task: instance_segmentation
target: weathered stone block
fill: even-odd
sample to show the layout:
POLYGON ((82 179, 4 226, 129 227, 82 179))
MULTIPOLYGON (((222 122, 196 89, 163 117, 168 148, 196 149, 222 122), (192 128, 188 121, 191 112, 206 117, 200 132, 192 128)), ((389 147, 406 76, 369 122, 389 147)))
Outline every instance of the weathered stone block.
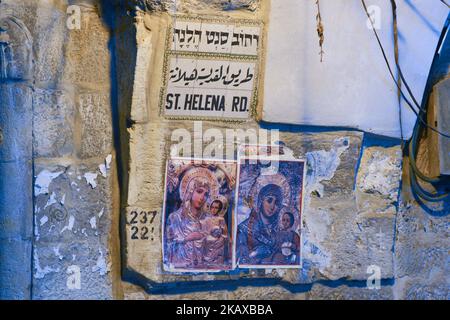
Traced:
POLYGON ((65 55, 65 46, 70 31, 66 26, 66 21, 68 16, 65 12, 65 7, 59 7, 56 3, 49 5, 40 5, 35 10, 36 22, 33 26, 33 30, 35 54, 35 62, 34 75, 38 84, 54 88, 61 80, 66 60, 65 55))
POLYGON ((3 82, 0 86, 0 127, 2 131, 3 141, 0 145, 0 161, 11 161, 21 159, 31 159, 32 137, 32 101, 31 88, 25 85, 14 83, 7 84, 3 82))
POLYGON ((66 48, 65 65, 63 76, 64 81, 71 83, 83 84, 98 87, 108 87, 111 79, 111 61, 108 43, 110 38, 109 30, 100 16, 98 7, 90 6, 81 7, 81 25, 80 29, 69 30, 69 35, 66 48), (87 44, 96 44, 94 45, 85 45, 87 44))
POLYGON ((356 188, 360 210, 368 210, 376 204, 380 208, 376 208, 378 211, 383 208, 383 201, 386 207, 397 204, 402 175, 402 151, 400 146, 390 148, 376 147, 371 147, 365 148, 361 159, 356 188))
POLYGON ((32 174, 32 165, 31 160, 26 162, 20 162, 0 163, 0 239, 9 239, 13 238, 20 239, 31 239, 33 229, 32 174))
POLYGON ((366 287, 362 287, 358 286, 352 287, 346 285, 342 285, 337 287, 329 287, 325 285, 319 284, 314 284, 311 291, 307 295, 309 300, 393 300, 392 286, 383 286, 379 289, 369 289, 366 287))
POLYGON ((0 66, 0 80, 31 80, 32 76, 32 40, 31 35, 26 25, 18 18, 9 12, 5 12, 4 15, 2 10, 0 17, 0 25, 2 26, 0 30, 0 58, 2 59, 2 63, 0 66))
MULTIPOLYGON (((350 279, 359 280, 367 279, 367 267, 374 265, 380 268, 382 279, 394 277, 393 260, 393 255, 395 224, 395 219, 397 212, 396 204, 398 200, 398 190, 400 186, 402 157, 400 146, 390 148, 374 147, 365 147, 362 155, 356 180, 356 189, 353 193, 353 205, 343 210, 339 217, 332 220, 328 219, 327 227, 329 227, 327 247, 333 248, 331 260, 331 270, 325 270, 336 279, 350 275, 350 279)), ((342 196, 335 199, 335 207, 339 208, 343 202, 342 196)), ((322 209, 322 216, 327 212, 322 209)), ((320 205, 326 208, 327 203, 320 205)), ((351 168, 347 167, 350 173, 351 168)))
POLYGON ((78 113, 80 118, 81 134, 79 150, 79 155, 81 158, 85 158, 105 156, 112 151, 113 141, 111 110, 110 97, 108 93, 88 92, 79 94, 78 99, 78 113))
POLYGON ((126 282, 123 283, 124 297, 125 300, 181 300, 185 299, 200 300, 224 300, 228 299, 229 293, 228 291, 210 291, 200 292, 185 294, 166 294, 149 295, 144 292, 142 288, 133 285, 126 282))
POLYGON ((0 259, 1 263, 0 272, 0 299, 4 299, 21 300, 30 298, 30 293, 31 255, 31 241, 23 240, 6 240, 0 239, 0 259))
POLYGON ((27 28, 31 33, 34 28, 36 21, 36 16, 35 14, 39 4, 35 2, 31 2, 27 0, 3 0, 0 4, 0 11, 4 17, 8 17, 13 16, 19 19, 27 28))
POLYGON ((407 276, 397 279, 394 287, 395 299, 412 300, 450 300, 450 292, 448 276, 448 272, 444 274, 438 272, 434 272, 430 275, 411 277, 407 276))
POLYGON ((450 291, 448 281, 437 280, 433 282, 429 281, 425 281, 423 282, 419 280, 414 280, 408 282, 405 289, 403 299, 412 300, 450 300, 450 291))
POLYGON ((33 102, 34 104, 34 121, 34 157, 59 157, 72 154, 74 150, 74 131, 75 109, 72 97, 67 92, 59 91, 36 89, 33 102))
POLYGON ((227 295, 227 299, 234 300, 306 300, 306 294, 302 293, 295 293, 290 291, 286 289, 281 286, 273 286, 267 287, 261 286, 263 287, 241 287, 233 291, 230 291, 227 295))
POLYGON ((425 247, 416 242, 408 244, 404 243, 398 243, 397 254, 397 277, 402 277, 407 276, 429 278, 434 273, 438 272, 444 274, 450 272, 449 261, 449 247, 441 247, 434 245, 427 247, 425 247))
POLYGON ((112 191, 110 168, 111 160, 109 156, 106 160, 99 163, 69 165, 65 166, 38 164, 36 169, 35 190, 35 225, 34 274, 33 299, 95 299, 112 298, 111 259, 109 252, 109 242, 111 229, 112 191), (74 277, 82 277, 80 286, 74 277))
POLYGON ((58 242, 65 243, 74 239, 97 239, 101 236, 109 235, 111 222, 112 192, 111 179, 108 168, 104 177, 102 173, 104 162, 98 164, 70 166, 51 166, 39 165, 36 170, 35 191, 35 217, 36 221, 35 236, 39 242, 58 242))
POLYGON ((449 228, 450 222, 447 216, 432 216, 427 213, 416 203, 407 204, 402 202, 400 206, 397 222, 397 231, 395 251, 396 261, 396 278, 411 277, 417 277, 423 279, 430 279, 441 273, 441 281, 448 281, 448 275, 450 271, 449 255, 450 245, 449 228))
POLYGON ((60 242, 50 243, 43 245, 37 245, 34 250, 33 291, 33 299, 61 299, 65 300, 78 299, 112 299, 112 286, 110 274, 111 262, 109 253, 105 246, 98 244, 96 245, 89 241, 77 240, 69 242, 60 242))

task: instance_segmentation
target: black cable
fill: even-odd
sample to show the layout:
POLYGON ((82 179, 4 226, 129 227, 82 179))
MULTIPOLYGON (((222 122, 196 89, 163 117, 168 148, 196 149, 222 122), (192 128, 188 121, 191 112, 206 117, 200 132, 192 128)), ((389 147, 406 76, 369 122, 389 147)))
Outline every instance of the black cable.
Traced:
MULTIPOLYGON (((374 32, 377 41, 388 69, 391 77, 394 81, 396 83, 397 87, 401 92, 403 97, 408 103, 412 108, 410 101, 409 103, 409 101, 405 96, 401 90, 394 75, 386 53, 383 45, 382 44, 378 34, 376 30, 371 17, 369 13, 366 5, 364 0, 361 0, 366 14, 368 18, 371 23, 372 29, 374 32)), ((416 105, 419 110, 423 110, 419 105, 415 99, 413 99, 416 105)), ((395 6, 395 2, 390 2, 393 7, 393 11, 395 12, 396 8, 395 6)), ((398 64, 396 68, 400 70, 400 66, 398 64)), ((403 81, 405 80, 404 79, 401 74, 401 76, 403 81)))
MULTIPOLYGON (((393 73, 388 59, 383 46, 371 18, 364 0, 361 0, 363 6, 368 17, 371 22, 373 30, 392 79, 393 79, 401 95, 407 104, 417 117, 418 121, 414 127, 414 128, 409 147, 409 156, 410 166, 409 170, 410 176, 411 186, 415 193, 421 198, 430 202, 436 202, 444 200, 450 196, 450 194, 439 192, 437 193, 426 190, 421 186, 417 180, 417 177, 429 183, 439 183, 440 179, 437 177, 428 177, 421 172, 417 167, 415 157, 417 147, 416 144, 421 125, 430 129, 445 137, 450 138, 450 136, 439 131, 429 126, 422 118, 426 113, 425 107, 421 107, 415 98, 404 76, 398 61, 396 59, 396 64, 399 75, 414 103, 420 111, 416 111, 401 89, 401 81, 396 79, 393 73)), ((394 23, 396 23, 396 5, 395 0, 391 0, 391 4, 394 18, 394 23)), ((439 43, 442 43, 444 37, 440 36, 439 43)), ((448 26, 446 24, 445 30, 448 26)))
MULTIPOLYGON (((422 125, 439 134, 445 137, 450 139, 450 134, 444 133, 428 125, 423 119, 419 112, 414 108, 412 104, 409 100, 405 95, 393 73, 392 69, 386 54, 383 46, 376 30, 373 24, 373 22, 366 5, 364 0, 361 0, 362 4, 367 15, 370 21, 372 26, 372 30, 373 30, 387 66, 392 79, 393 79, 396 86, 400 92, 403 98, 411 110, 416 116, 419 121, 420 121, 422 125)), ((421 111, 425 111, 418 103, 413 94, 404 77, 399 64, 396 64, 401 78, 406 87, 408 92, 411 96, 417 108, 421 111)))
POLYGON ((411 182, 411 186, 415 193, 421 198, 427 201, 432 202, 439 202, 447 199, 450 195, 450 194, 434 193, 429 192, 421 187, 417 180, 417 179, 411 166, 409 169, 410 180, 411 182))
MULTIPOLYGON (((391 6, 393 9, 393 26, 394 24, 393 33, 394 47, 395 57, 395 61, 396 65, 399 65, 399 57, 398 34, 397 13, 396 8, 397 8, 395 0, 391 0, 391 6)), ((401 102, 402 101, 401 90, 397 90, 398 108, 398 114, 400 131, 401 141, 401 149, 404 150, 404 145, 403 124, 403 120, 401 102)), ((398 85, 401 89, 402 84, 402 80, 401 79, 397 79, 398 85)))
MULTIPOLYGON (((417 152, 419 137, 421 129, 419 121, 417 122, 414 128, 412 137, 410 142, 409 149, 409 160, 410 166, 409 171, 411 186, 416 195, 422 199, 431 202, 437 202, 445 200, 449 198, 450 194, 442 192, 431 192, 423 188, 420 184, 417 178, 420 178, 421 180, 431 184, 439 183, 442 180, 438 177, 427 177, 417 168, 416 163, 415 157, 417 152)), ((444 41, 446 36, 449 24, 448 18, 442 33, 439 39, 436 53, 435 58, 436 62, 437 53, 439 49, 444 41)), ((426 94, 426 100, 424 97, 424 101, 428 101, 429 94, 426 94)), ((431 85, 429 83, 427 86, 431 85)))

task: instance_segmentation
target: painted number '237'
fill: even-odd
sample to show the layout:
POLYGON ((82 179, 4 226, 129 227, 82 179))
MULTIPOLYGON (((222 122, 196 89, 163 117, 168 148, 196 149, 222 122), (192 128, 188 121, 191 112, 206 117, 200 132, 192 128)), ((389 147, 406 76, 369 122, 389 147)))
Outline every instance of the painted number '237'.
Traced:
POLYGON ((153 234, 154 228, 153 226, 150 230, 150 225, 152 225, 155 218, 157 214, 157 211, 142 211, 138 212, 133 210, 130 214, 131 218, 130 220, 131 228, 131 240, 149 240, 150 238, 149 232, 153 234))

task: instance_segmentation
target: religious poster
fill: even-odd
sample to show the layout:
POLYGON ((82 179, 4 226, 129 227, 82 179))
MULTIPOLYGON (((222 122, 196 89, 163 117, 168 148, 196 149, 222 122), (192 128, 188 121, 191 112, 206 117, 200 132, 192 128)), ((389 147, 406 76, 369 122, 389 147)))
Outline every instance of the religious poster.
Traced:
POLYGON ((204 160, 199 160, 188 158, 172 158, 167 161, 162 229, 163 255, 163 263, 165 271, 190 272, 202 272, 225 271, 232 269, 232 217, 235 188, 237 165, 236 161, 204 160))
MULTIPOLYGON (((269 152, 268 156, 256 155, 242 156, 239 160, 236 208, 236 222, 234 232, 235 236, 234 257, 234 265, 240 268, 301 268, 301 235, 300 231, 306 169, 305 161, 294 159, 283 159, 269 152)), ((259 148, 260 152, 267 152, 267 147, 259 148)), ((246 151, 254 151, 250 148, 246 151)))
POLYGON ((178 119, 209 119, 232 120, 244 120, 249 118, 255 107, 255 88, 257 84, 258 72, 257 68, 260 44, 260 27, 257 22, 236 20, 224 21, 177 17, 170 28, 168 34, 164 71, 164 83, 161 92, 161 111, 167 118, 178 119))

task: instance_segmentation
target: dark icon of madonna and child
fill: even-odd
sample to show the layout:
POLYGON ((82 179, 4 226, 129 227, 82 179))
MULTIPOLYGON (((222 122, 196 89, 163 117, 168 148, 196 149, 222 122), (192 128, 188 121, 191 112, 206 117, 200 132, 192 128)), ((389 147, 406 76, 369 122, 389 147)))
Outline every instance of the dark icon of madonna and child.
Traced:
POLYGON ((258 158, 258 160, 249 161, 249 158, 242 157, 239 162, 239 174, 237 190, 236 223, 235 231, 236 239, 234 250, 234 265, 243 268, 265 268, 269 267, 284 268, 301 268, 301 245, 300 230, 306 166, 304 160, 278 160, 258 158))
POLYGON ((232 206, 234 198, 237 166, 236 161, 202 160, 179 158, 172 158, 167 162, 165 192, 163 213, 163 263, 165 271, 188 272, 225 271, 232 267, 232 206))

